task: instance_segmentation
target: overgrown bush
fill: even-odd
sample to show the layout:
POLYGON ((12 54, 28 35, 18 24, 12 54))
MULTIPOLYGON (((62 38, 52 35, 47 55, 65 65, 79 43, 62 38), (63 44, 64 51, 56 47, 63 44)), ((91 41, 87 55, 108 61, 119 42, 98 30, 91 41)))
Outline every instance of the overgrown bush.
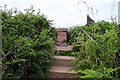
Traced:
POLYGON ((118 26, 116 24, 112 24, 104 21, 100 21, 102 22, 95 23, 91 25, 87 26, 78 26, 72 29, 70 29, 69 33, 72 34, 69 39, 70 39, 69 41, 73 46, 75 48, 73 48, 75 55, 77 52, 77 60, 75 62, 76 66, 75 70, 76 69, 80 75, 80 78, 116 78, 120 77, 119 75, 119 71, 120 61, 118 59, 120 55, 119 54, 120 45, 119 44, 119 38, 118 33, 119 35, 118 26), (74 43, 71 43, 72 42, 74 43), (94 75, 95 74, 97 75, 94 75))
POLYGON ((35 15, 33 7, 32 7, 29 9, 25 9, 25 13, 19 12, 16 11, 18 10, 8 10, 5 5, 5 9, 3 12, 3 10, 1 11, 2 15, 2 47, 3 53, 2 51, 3 59, 2 58, 3 66, 3 79, 9 80, 10 79, 19 79, 24 80, 46 78, 47 76, 48 70, 51 64, 51 59, 53 55, 54 49, 53 49, 55 44, 56 34, 55 30, 52 26, 52 25, 51 21, 47 19, 48 18, 44 16, 46 15, 40 14, 38 11, 37 15, 35 15))

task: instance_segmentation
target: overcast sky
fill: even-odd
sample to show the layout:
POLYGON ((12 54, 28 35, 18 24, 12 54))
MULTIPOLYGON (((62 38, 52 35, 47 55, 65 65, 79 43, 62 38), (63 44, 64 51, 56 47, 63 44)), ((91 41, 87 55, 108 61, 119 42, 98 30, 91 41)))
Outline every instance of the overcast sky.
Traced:
POLYGON ((111 14, 112 15, 118 17, 118 1, 120 1, 120 0, 0 0, 0 5, 3 7, 4 4, 7 4, 7 7, 10 8, 16 7, 17 9, 22 11, 27 8, 30 8, 32 4, 36 10, 40 9, 41 13, 45 14, 48 18, 48 19, 53 20, 54 20, 55 25, 53 26, 58 27, 71 27, 79 24, 81 25, 85 25, 86 23, 86 15, 89 14, 95 21, 99 21, 103 20, 110 21, 111 14), (81 1, 78 6, 77 3, 80 1, 81 1), (86 2, 86 4, 85 4, 82 2, 86 2), (89 11, 88 9, 87 7, 89 7, 89 11), (93 9, 90 8, 93 7, 93 9), (114 8, 113 6, 114 4, 114 8))

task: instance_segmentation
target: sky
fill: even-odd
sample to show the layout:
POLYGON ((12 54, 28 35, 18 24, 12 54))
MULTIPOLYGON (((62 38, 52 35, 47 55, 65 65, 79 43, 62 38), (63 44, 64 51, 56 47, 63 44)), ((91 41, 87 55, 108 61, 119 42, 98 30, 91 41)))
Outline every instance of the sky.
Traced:
POLYGON ((118 1, 120 1, 120 0, 0 0, 0 6, 2 6, 2 9, 5 4, 7 5, 7 8, 11 8, 16 7, 18 10, 23 11, 25 11, 23 10, 31 7, 32 4, 34 8, 37 11, 39 8, 41 13, 46 15, 49 20, 53 20, 54 25, 53 26, 57 28, 59 27, 64 28, 73 27, 71 26, 80 25, 85 25, 86 23, 87 14, 89 14, 91 18, 95 20, 96 22, 99 21, 103 20, 110 21, 111 19, 111 15, 117 17, 118 17, 118 1))

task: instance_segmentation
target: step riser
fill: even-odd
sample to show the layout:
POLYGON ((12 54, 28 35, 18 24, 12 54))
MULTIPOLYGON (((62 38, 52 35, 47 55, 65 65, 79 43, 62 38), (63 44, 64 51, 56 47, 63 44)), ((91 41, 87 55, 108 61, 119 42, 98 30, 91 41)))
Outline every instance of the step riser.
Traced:
POLYGON ((53 63, 50 70, 49 71, 48 78, 70 78, 68 79, 72 78, 76 79, 78 75, 76 74, 78 73, 73 70, 70 69, 72 69, 74 65, 73 66, 73 61, 76 59, 74 57, 66 56, 54 56, 53 61, 53 63))
POLYGON ((72 61, 74 60, 68 60, 58 59, 54 59, 53 62, 53 66, 73 66, 72 61))
POLYGON ((77 74, 67 73, 62 73, 50 72, 48 76, 50 78, 76 78, 77 76, 77 74))

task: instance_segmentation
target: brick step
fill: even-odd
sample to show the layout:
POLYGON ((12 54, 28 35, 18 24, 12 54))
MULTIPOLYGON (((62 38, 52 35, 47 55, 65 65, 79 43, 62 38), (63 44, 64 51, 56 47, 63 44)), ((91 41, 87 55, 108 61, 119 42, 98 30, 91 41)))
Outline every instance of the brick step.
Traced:
POLYGON ((73 66, 72 61, 75 60, 75 57, 65 56, 55 56, 53 60, 53 66, 73 66))
POLYGON ((77 78, 77 72, 76 72, 73 70, 70 69, 73 67, 60 66, 52 66, 50 70, 49 71, 48 78, 77 78))

